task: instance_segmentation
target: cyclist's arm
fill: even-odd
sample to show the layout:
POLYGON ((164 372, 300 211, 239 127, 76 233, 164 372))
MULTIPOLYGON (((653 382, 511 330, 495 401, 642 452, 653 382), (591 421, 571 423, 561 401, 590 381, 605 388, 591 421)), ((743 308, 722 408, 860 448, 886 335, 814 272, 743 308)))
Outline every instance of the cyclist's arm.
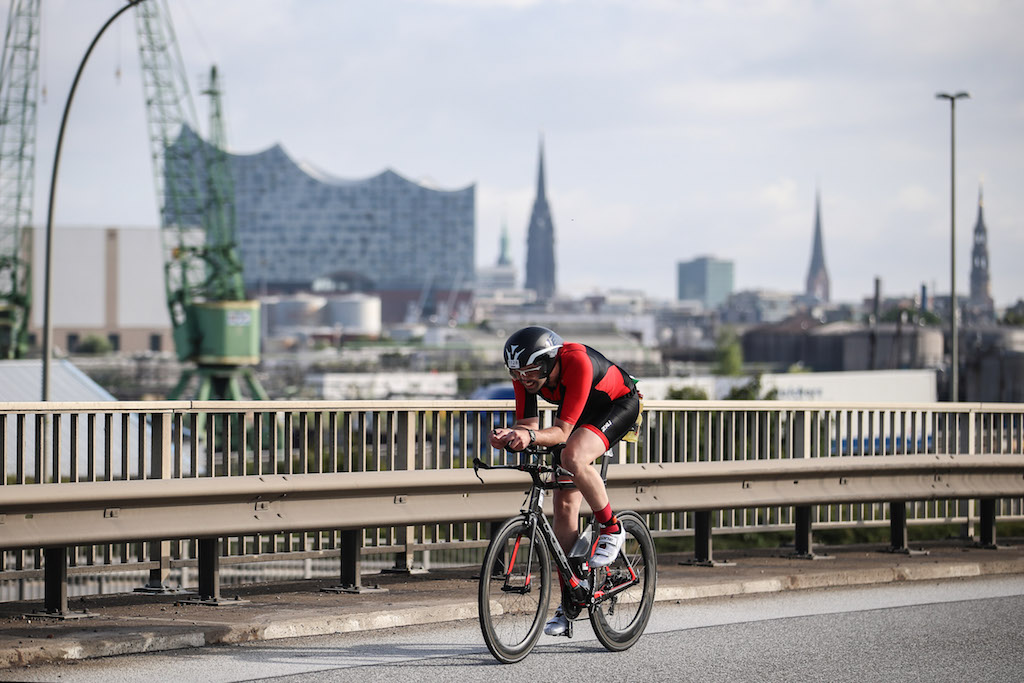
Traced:
POLYGON ((543 429, 539 429, 539 418, 526 418, 518 421, 512 428, 506 429, 500 428, 493 431, 491 439, 493 447, 507 447, 518 452, 531 445, 549 446, 564 443, 568 438, 574 426, 556 417, 553 426, 543 429), (533 440, 531 444, 531 429, 533 433, 533 440))

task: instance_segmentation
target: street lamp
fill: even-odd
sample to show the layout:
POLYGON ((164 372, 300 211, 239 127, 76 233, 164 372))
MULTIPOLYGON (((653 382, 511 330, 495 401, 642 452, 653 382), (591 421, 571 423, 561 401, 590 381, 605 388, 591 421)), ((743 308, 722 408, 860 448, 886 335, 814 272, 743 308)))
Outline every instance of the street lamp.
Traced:
POLYGON ((56 144, 50 184, 46 230, 46 246, 44 256, 44 310, 42 372, 42 401, 50 401, 51 373, 51 363, 53 350, 52 331, 52 284, 53 220, 58 172, 64 136, 71 105, 85 66, 98 41, 110 25, 127 10, 144 0, 129 0, 127 4, 118 9, 102 26, 88 47, 76 71, 63 112, 56 144))
POLYGON ((958 312, 956 289, 956 271, 955 260, 956 250, 955 223, 955 108, 956 100, 970 97, 969 93, 961 91, 954 94, 950 94, 942 92, 936 94, 936 98, 948 100, 951 108, 951 191, 950 195, 951 207, 951 296, 950 312, 951 322, 951 379, 949 400, 953 402, 958 401, 958 377, 959 373, 958 336, 957 322, 958 312))

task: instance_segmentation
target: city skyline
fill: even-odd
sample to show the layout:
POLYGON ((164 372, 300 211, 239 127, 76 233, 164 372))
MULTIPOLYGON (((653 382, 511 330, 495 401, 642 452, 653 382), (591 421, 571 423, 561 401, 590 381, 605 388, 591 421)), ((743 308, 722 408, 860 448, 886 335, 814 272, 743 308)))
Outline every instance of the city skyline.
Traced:
MULTIPOLYGON (((348 3, 224 0, 212 5, 180 0, 170 7, 203 126, 206 106, 195 93, 212 62, 222 73, 229 151, 251 155, 280 143, 304 163, 341 178, 362 179, 390 169, 413 180, 450 190, 477 183, 477 266, 494 264, 502 225, 508 225, 512 260, 524 272, 526 233, 535 188, 538 135, 544 137, 547 195, 556 232, 559 289, 575 296, 600 288, 637 289, 659 299, 673 299, 676 263, 709 254, 735 262, 736 288, 803 292, 813 231, 815 191, 821 191, 825 254, 834 302, 859 301, 870 294, 877 275, 886 294, 949 293, 949 110, 933 97, 938 90, 970 90, 957 112, 957 291, 967 293, 977 190, 984 185, 992 293, 998 308, 1024 297, 1024 272, 1014 266, 1024 252, 1024 198, 1017 189, 1024 183, 1024 86, 1016 74, 1024 54, 1014 33, 1024 18, 1024 2, 839 3, 780 0, 773 2, 533 2, 529 0, 348 3)), ((86 70, 68 121, 54 220, 57 225, 157 225, 133 19, 129 13, 105 34, 86 70)), ((49 0, 43 4, 41 82, 47 91, 39 110, 34 224, 43 225, 56 130, 73 73, 95 31, 122 3, 49 0)))

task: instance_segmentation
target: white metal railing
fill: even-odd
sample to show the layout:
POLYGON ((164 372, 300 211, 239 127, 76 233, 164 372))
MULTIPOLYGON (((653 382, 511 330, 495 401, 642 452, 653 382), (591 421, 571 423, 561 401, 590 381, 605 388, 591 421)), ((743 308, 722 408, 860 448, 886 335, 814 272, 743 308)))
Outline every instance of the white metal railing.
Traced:
MULTIPOLYGON (((470 466, 474 455, 495 462, 507 456, 487 446, 486 432, 511 420, 511 401, 190 402, 182 402, 0 403, 0 519, 5 487, 57 486, 70 482, 205 478, 400 470, 452 470, 470 466)), ((967 455, 978 453, 1024 455, 1024 404, 835 404, 764 401, 648 401, 640 442, 617 446, 619 463, 664 463, 950 454, 967 455)), ((487 522, 482 521, 363 529, 363 554, 394 555, 397 567, 410 568, 414 552, 482 546, 488 534, 487 522)), ((321 557, 338 553, 342 532, 329 529, 232 537, 220 544, 223 554, 234 561, 321 557)), ((68 555, 73 572, 152 569, 156 561, 143 539, 136 543, 77 546, 68 555)), ((747 507, 714 512, 715 532, 766 531, 794 528, 793 507, 747 507)), ((883 502, 815 506, 813 522, 816 528, 886 525, 889 511, 883 502)), ((909 523, 973 523, 978 517, 973 500, 929 500, 908 506, 909 523)), ((43 553, 37 548, 9 548, 0 552, 0 581, 37 576, 43 553)), ((692 535, 694 519, 681 502, 680 511, 651 513, 648 518, 656 535, 692 535)), ((178 567, 196 563, 196 541, 171 541, 168 561, 178 567)), ((1024 519, 1021 499, 1000 499, 999 518, 1024 519)), ((551 417, 550 409, 541 414, 545 424, 551 417)), ((4 546, 0 521, 0 549, 4 546)))

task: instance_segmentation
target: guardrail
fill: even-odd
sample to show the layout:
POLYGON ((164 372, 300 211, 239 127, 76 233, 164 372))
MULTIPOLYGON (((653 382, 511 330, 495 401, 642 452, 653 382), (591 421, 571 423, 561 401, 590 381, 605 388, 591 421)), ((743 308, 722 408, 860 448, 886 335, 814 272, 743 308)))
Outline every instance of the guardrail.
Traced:
MULTIPOLYGON (((149 569, 151 590, 163 588, 172 563, 198 562, 201 597, 219 601, 219 559, 251 560, 341 552, 341 588, 360 591, 360 557, 373 552, 395 553, 397 569, 410 569, 416 550, 486 544, 488 522, 511 515, 521 504, 524 482, 512 472, 488 472, 484 487, 465 468, 475 455, 496 461, 510 456, 490 450, 481 437, 493 426, 510 420, 508 402, 212 402, 0 404, 0 462, 8 476, 0 490, 0 580, 44 568, 47 612, 67 612, 67 571, 111 566, 149 569), (136 558, 124 562, 134 546, 136 558)), ((797 552, 809 554, 812 526, 891 525, 894 549, 906 545, 906 523, 981 521, 982 541, 994 542, 996 515, 1020 519, 1024 486, 1024 406, 1001 404, 844 405, 770 402, 700 402, 660 401, 649 404, 640 443, 619 446, 608 482, 614 505, 646 512, 657 535, 695 534, 697 561, 711 562, 711 532, 795 528, 797 552), (976 513, 973 498, 983 500, 976 513)))

